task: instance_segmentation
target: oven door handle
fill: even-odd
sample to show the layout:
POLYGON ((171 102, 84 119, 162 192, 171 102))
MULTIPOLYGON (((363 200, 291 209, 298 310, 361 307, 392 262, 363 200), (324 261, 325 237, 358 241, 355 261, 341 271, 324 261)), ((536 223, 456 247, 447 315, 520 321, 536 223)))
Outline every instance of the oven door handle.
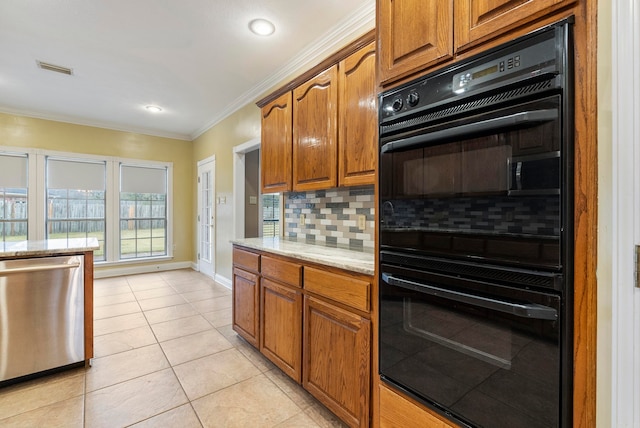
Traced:
POLYGON ((507 313, 521 317, 533 319, 552 320, 557 320, 558 316, 556 309, 547 306, 531 303, 519 303, 507 302, 490 298, 478 296, 424 284, 395 277, 387 273, 382 273, 382 279, 388 284, 446 299, 469 304, 475 306, 507 313))
POLYGON ((388 142, 381 147, 381 153, 390 153, 395 151, 413 148, 428 143, 432 143, 451 138, 467 136, 475 133, 487 131, 498 130, 511 127, 546 122, 559 118, 557 109, 546 109, 521 112, 510 115, 485 120, 453 127, 433 132, 418 135, 411 137, 388 142))

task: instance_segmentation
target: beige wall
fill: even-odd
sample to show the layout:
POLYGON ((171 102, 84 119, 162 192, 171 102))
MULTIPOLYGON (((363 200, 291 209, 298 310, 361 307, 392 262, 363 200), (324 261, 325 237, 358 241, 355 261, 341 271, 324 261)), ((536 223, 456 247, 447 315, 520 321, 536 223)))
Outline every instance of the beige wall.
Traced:
MULTIPOLYGON (((174 194, 173 204, 174 226, 174 259, 170 262, 193 262, 193 194, 192 190, 193 162, 193 146, 191 142, 112 130, 12 115, 0 113, 0 145, 14 147, 35 148, 47 150, 168 162, 173 162, 174 194)), ((97 271, 109 269, 97 267, 97 271)), ((154 261, 153 265, 161 264, 154 261)))
MULTIPOLYGON (((233 147, 256 138, 260 136, 260 109, 253 104, 248 104, 207 131, 193 142, 193 160, 194 170, 192 174, 193 184, 197 179, 197 162, 215 155, 215 186, 216 198, 221 197, 227 198, 225 204, 216 204, 215 273, 231 281, 232 247, 230 241, 233 237, 233 147)), ((193 212, 197 211, 197 186, 192 186, 193 212)), ((195 227, 192 232, 192 238, 194 253, 197 254, 197 231, 195 227)))

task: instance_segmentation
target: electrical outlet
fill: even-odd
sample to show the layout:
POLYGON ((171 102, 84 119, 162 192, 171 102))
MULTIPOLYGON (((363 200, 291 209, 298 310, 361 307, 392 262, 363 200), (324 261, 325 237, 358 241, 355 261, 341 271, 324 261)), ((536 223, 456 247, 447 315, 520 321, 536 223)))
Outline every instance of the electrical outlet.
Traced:
POLYGON ((366 216, 364 215, 358 215, 357 220, 358 228, 360 231, 364 231, 366 227, 366 216))
POLYGON ((302 228, 305 224, 305 214, 300 214, 299 223, 299 224, 302 228))

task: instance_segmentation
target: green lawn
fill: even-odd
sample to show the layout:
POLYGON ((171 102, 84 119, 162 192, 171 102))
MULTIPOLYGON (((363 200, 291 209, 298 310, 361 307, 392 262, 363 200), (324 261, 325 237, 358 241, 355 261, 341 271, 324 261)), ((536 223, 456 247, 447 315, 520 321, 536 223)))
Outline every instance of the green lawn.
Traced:
MULTIPOLYGON (((138 255, 151 255, 152 252, 159 253, 165 252, 164 229, 143 229, 137 231, 137 240, 135 230, 121 230, 121 255, 125 258, 136 254, 136 242, 138 255), (152 242, 150 238, 153 236, 153 247, 151 247, 152 242)), ((104 234, 101 232, 93 232, 86 234, 82 232, 77 232, 68 234, 64 233, 50 234, 48 239, 57 239, 76 238, 94 237, 99 241, 100 248, 94 251, 94 255, 96 259, 102 259, 104 252, 104 234)), ((7 236, 5 240, 8 242, 13 242, 27 240, 24 234, 19 236, 7 236)))

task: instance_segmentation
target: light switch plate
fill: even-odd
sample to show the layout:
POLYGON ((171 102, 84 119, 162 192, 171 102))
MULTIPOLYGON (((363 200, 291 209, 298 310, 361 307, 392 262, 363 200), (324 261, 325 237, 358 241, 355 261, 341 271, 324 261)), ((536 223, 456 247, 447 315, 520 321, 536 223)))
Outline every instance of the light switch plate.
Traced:
POLYGON ((300 219, 299 223, 301 227, 305 224, 305 214, 300 214, 300 219))
POLYGON ((364 231, 366 227, 366 216, 364 215, 358 215, 358 220, 357 225, 358 223, 358 228, 360 231, 364 231))

